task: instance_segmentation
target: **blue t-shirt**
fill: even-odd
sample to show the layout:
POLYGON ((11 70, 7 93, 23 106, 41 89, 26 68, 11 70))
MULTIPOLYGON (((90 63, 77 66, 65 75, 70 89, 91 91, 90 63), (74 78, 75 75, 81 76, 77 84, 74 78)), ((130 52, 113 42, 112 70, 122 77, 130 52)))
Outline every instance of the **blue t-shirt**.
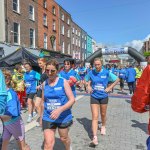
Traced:
POLYGON ((78 70, 78 72, 81 77, 85 77, 86 73, 86 68, 84 67, 79 67, 78 70))
POLYGON ((121 79, 125 79, 126 75, 126 69, 123 68, 119 70, 119 78, 121 79))
POLYGON ((32 93, 36 93, 36 88, 38 81, 39 79, 40 81, 40 74, 37 72, 33 70, 29 71, 31 72, 25 72, 24 75, 24 79, 26 87, 26 93, 28 94, 32 93))
POLYGON ((135 82, 136 72, 134 68, 131 67, 127 69, 126 72, 126 81, 129 82, 135 82))
POLYGON ((85 78, 87 82, 88 81, 91 81, 91 84, 93 91, 91 95, 93 97, 97 99, 102 99, 108 97, 108 93, 105 92, 106 87, 107 89, 108 82, 113 82, 117 80, 117 76, 105 69, 101 69, 100 73, 99 71, 98 73, 95 69, 93 70, 90 72, 89 72, 88 76, 87 74, 85 78))
MULTIPOLYGON (((69 80, 72 75, 74 77, 78 80, 80 80, 80 78, 76 71, 72 69, 67 72, 64 70, 59 73, 59 76, 67 80, 69 80)), ((72 91, 75 97, 76 97, 76 93, 75 86, 74 84, 73 86, 71 86, 72 91)))
POLYGON ((5 110, 6 104, 7 95, 7 91, 6 87, 5 80, 4 76, 1 70, 0 71, 0 115, 3 115, 5 110))
POLYGON ((64 87, 64 80, 66 79, 64 79, 60 77, 59 76, 58 82, 55 84, 57 85, 51 86, 48 84, 48 80, 45 81, 44 92, 44 105, 43 120, 51 122, 60 123, 65 123, 72 120, 72 116, 71 111, 72 110, 68 109, 61 113, 58 119, 54 120, 50 118, 50 115, 52 111, 66 104, 68 101, 67 95, 66 95, 64 87))

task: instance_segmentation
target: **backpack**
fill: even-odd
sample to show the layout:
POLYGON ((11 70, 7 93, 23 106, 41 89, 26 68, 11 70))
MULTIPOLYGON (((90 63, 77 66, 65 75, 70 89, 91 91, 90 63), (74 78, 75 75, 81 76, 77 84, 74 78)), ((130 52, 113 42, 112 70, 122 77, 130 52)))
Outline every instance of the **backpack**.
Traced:
POLYGON ((133 110, 134 111, 139 113, 143 113, 147 111, 148 111, 146 107, 150 105, 150 65, 148 65, 144 70, 141 76, 137 85, 136 84, 136 88, 134 94, 131 99, 131 106, 133 110))

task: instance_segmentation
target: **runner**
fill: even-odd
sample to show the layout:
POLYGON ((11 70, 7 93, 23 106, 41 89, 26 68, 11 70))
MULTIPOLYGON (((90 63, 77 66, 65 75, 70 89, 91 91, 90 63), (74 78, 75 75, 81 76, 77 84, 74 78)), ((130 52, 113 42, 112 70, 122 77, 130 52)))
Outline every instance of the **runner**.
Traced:
POLYGON ((66 150, 71 150, 70 146, 71 144, 70 138, 68 134, 69 130, 69 128, 72 124, 72 116, 70 108, 74 104, 75 100, 73 94, 69 85, 67 81, 57 75, 59 69, 59 65, 57 61, 55 60, 51 60, 47 63, 46 68, 46 72, 48 76, 48 79, 44 82, 43 87, 43 104, 44 102, 43 118, 41 115, 42 122, 42 126, 44 133, 44 150, 53 150, 53 149, 55 142, 55 136, 56 130, 58 127, 58 132, 60 136, 61 141, 64 143, 66 150))
POLYGON ((102 69, 102 63, 100 59, 95 57, 94 62, 95 69, 90 72, 89 73, 86 77, 86 81, 88 81, 88 92, 91 93, 91 102, 92 120, 92 126, 93 138, 90 144, 95 146, 98 145, 97 133, 98 127, 99 110, 100 108, 101 119, 102 121, 101 134, 104 135, 106 134, 106 113, 108 101, 108 92, 119 82, 119 78, 107 70, 106 69, 102 69), (109 86, 107 88, 108 81, 112 81, 114 83, 109 86))
POLYGON ((62 77, 66 79, 71 87, 73 93, 76 98, 76 91, 75 86, 76 82, 80 80, 80 78, 76 71, 72 69, 71 64, 72 66, 71 61, 70 59, 66 59, 65 61, 64 59, 64 70, 63 70, 59 73, 60 77, 62 77))
POLYGON ((40 74, 33 70, 32 71, 32 67, 30 63, 28 62, 24 64, 24 66, 26 70, 26 72, 24 74, 24 80, 26 87, 27 99, 28 97, 27 101, 28 105, 28 111, 29 115, 27 121, 28 123, 32 121, 33 117, 36 117, 37 115, 35 108, 35 105, 33 99, 34 101, 34 96, 36 95, 36 91, 37 83, 40 79, 40 74))
POLYGON ((126 75, 126 69, 124 68, 122 67, 124 66, 120 66, 119 72, 120 86, 120 91, 123 92, 124 88, 124 82, 126 75))
POLYGON ((80 86, 81 90, 82 90, 83 86, 85 91, 86 91, 86 84, 84 79, 87 72, 85 66, 84 68, 84 64, 82 61, 78 69, 78 73, 80 77, 81 81, 80 79, 80 86))
POLYGON ((8 97, 7 95, 7 102, 4 116, 1 116, 2 119, 4 123, 3 141, 2 144, 2 150, 7 150, 7 147, 9 143, 11 136, 15 136, 14 137, 18 142, 19 149, 24 150, 30 150, 30 147, 26 144, 25 139, 25 129, 23 121, 20 115, 20 103, 17 94, 11 87, 13 86, 11 74, 10 72, 6 70, 4 73, 6 81, 8 97))
POLYGON ((37 86, 37 95, 35 103, 35 106, 39 116, 41 116, 41 107, 42 93, 42 85, 44 81, 48 78, 46 72, 45 74, 46 63, 46 59, 44 58, 39 58, 38 61, 39 66, 41 69, 41 77, 39 82, 39 86, 37 86))

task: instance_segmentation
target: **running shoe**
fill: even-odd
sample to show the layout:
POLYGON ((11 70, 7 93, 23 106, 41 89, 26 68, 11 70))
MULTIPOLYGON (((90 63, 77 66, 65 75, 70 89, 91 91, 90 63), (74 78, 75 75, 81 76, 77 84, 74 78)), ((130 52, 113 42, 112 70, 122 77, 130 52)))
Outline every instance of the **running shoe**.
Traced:
POLYGON ((90 142, 90 146, 97 146, 98 145, 98 141, 97 136, 94 136, 92 141, 90 142))
POLYGON ((106 135, 106 127, 104 126, 102 126, 100 131, 101 133, 101 135, 106 135))
POLYGON ((28 116, 27 123, 30 123, 32 120, 32 116, 28 116))
POLYGON ((33 118, 36 118, 37 117, 37 113, 35 112, 33 112, 33 118))

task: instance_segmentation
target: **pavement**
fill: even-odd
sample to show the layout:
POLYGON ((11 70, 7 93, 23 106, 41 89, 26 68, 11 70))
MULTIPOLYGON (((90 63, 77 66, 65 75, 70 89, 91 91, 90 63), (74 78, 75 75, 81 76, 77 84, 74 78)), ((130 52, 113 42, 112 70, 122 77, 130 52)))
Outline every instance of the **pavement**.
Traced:
MULTIPOLYGON (((114 94, 111 93, 110 95, 107 113, 107 123, 106 127, 107 131, 105 136, 100 135, 100 130, 98 134, 99 145, 96 147, 89 147, 89 142, 90 144, 92 134, 91 129, 91 121, 90 100, 90 96, 84 92, 78 92, 77 96, 77 100, 72 109, 72 111, 74 118, 74 122, 71 128, 69 133, 72 141, 72 149, 75 150, 146 150, 146 146, 145 142, 148 136, 147 131, 148 113, 140 114, 132 111, 130 104, 130 97, 126 94, 120 94, 119 93, 116 87, 114 94)), ((25 123, 26 133, 25 137, 26 141, 30 146, 32 150, 41 150, 43 142, 43 134, 40 127, 36 127, 36 123, 34 119, 30 124, 25 123)), ((64 150, 64 147, 59 138, 58 133, 56 133, 56 140, 54 150, 64 150)), ((18 150, 17 146, 16 141, 12 139, 9 145, 8 150, 18 150)), ((27 113, 26 110, 23 110, 22 113, 23 120, 26 121, 27 117, 27 113)), ((99 123, 100 125, 100 120, 99 123)))

